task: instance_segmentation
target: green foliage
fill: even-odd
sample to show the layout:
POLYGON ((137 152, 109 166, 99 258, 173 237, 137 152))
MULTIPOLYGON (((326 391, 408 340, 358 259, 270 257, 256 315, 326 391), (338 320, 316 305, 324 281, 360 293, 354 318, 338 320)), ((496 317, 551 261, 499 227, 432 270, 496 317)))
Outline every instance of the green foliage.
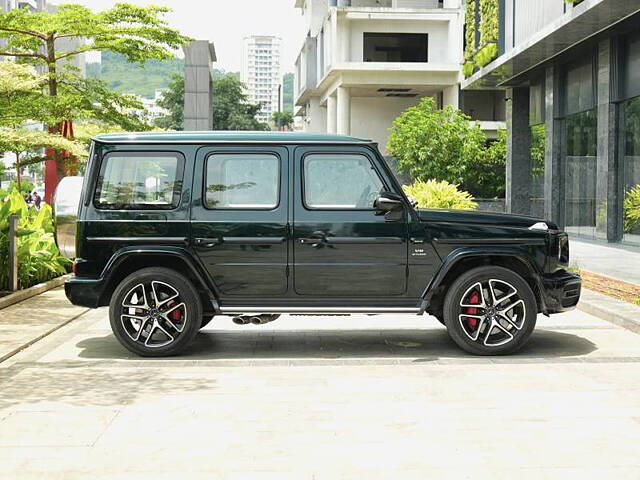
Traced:
POLYGON ((466 26, 465 39, 465 45, 464 56, 465 60, 469 61, 473 59, 476 49, 476 0, 466 0, 465 22, 466 26))
POLYGON ((497 42, 499 34, 499 26, 498 22, 499 16, 499 9, 498 0, 480 0, 480 22, 479 26, 480 36, 480 45, 485 46, 493 42, 497 42))
POLYGON ((476 66, 474 61, 468 60, 469 61, 465 61, 462 67, 462 72, 465 77, 468 77, 472 75, 476 66))
POLYGON ((280 130, 285 130, 290 128, 294 124, 294 119, 292 113, 288 112, 273 112, 272 117, 275 127, 280 130))
POLYGON ((53 221, 51 207, 44 203, 39 211, 27 205, 21 193, 14 190, 0 202, 0 290, 8 290, 9 226, 9 215, 20 215, 18 226, 18 266, 19 288, 27 288, 31 286, 67 273, 71 263, 68 259, 61 256, 53 238, 53 221))
POLYGON ((486 66, 498 56, 498 48, 496 43, 489 43, 479 50, 476 55, 475 60, 476 64, 480 67, 486 66))
MULTIPOLYGON (((533 178, 539 178, 544 175, 545 167, 546 130, 544 124, 539 124, 531 127, 531 152, 532 172, 533 178)), ((505 159, 506 157, 506 148, 505 150, 505 159)))
POLYGON ((477 175, 470 180, 467 188, 472 191, 478 196, 484 198, 504 198, 506 185, 506 140, 507 134, 505 129, 498 132, 498 138, 487 145, 482 159, 479 159, 476 168, 477 175))
POLYGON ((403 185, 403 189, 408 196, 417 202, 418 208, 473 210, 477 209, 477 205, 472 196, 467 192, 458 189, 458 185, 451 184, 445 181, 428 180, 426 182, 419 180, 410 185, 403 185))
POLYGON ((153 99, 156 90, 168 88, 173 76, 184 72, 184 60, 179 58, 164 60, 149 60, 142 65, 128 62, 125 56, 109 52, 103 52, 101 64, 88 64, 88 75, 103 80, 111 90, 122 93, 129 93, 153 99))
POLYGON ((185 90, 184 75, 174 74, 170 81, 168 88, 163 94, 161 98, 158 102, 159 106, 169 111, 169 115, 156 119, 155 123, 157 127, 169 130, 175 130, 179 131, 184 129, 184 96, 185 90))
POLYGON ((484 185, 503 182, 504 170, 489 183, 485 180, 479 181, 483 176, 491 176, 496 162, 495 157, 489 157, 486 152, 486 139, 478 124, 470 121, 470 117, 451 106, 447 106, 443 109, 438 109, 434 98, 426 97, 417 105, 408 109, 395 119, 391 129, 387 149, 397 159, 398 167, 416 180, 425 180, 433 179, 462 185, 464 189, 478 195, 486 196, 488 192, 476 190, 484 185))
MULTIPOLYGON (((214 76, 213 83, 213 107, 214 113, 213 124, 214 130, 269 130, 268 125, 258 122, 255 117, 259 112, 262 106, 251 104, 245 92, 245 86, 239 79, 236 73, 223 73, 214 76)), ((157 120, 155 125, 161 128, 177 130, 183 130, 184 92, 184 76, 176 75, 172 80, 168 91, 164 94, 163 99, 159 104, 170 111, 170 115, 157 120)))
POLYGON ((623 207, 624 211, 624 232, 629 233, 640 227, 640 183, 626 193, 625 195, 623 207))

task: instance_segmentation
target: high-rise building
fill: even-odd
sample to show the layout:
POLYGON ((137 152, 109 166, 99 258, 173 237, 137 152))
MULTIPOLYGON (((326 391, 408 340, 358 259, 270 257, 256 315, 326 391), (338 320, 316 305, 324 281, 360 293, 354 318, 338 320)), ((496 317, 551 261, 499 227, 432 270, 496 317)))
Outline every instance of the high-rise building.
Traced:
POLYGON ((261 104, 262 108, 257 118, 260 122, 266 123, 270 122, 273 113, 279 110, 279 96, 278 91, 281 79, 280 58, 281 38, 273 36, 251 36, 244 39, 241 75, 241 80, 247 87, 249 98, 252 103, 261 104))

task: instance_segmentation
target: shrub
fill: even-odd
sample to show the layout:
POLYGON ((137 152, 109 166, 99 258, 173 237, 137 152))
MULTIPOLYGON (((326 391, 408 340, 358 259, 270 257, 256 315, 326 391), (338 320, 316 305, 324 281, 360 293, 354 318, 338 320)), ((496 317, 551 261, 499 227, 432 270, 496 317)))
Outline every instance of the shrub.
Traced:
POLYGON ((483 67, 487 65, 492 61, 498 56, 498 46, 494 43, 489 43, 481 49, 478 52, 475 59, 476 63, 479 67, 483 67))
POLYGON ((458 186, 444 181, 428 180, 426 182, 419 180, 410 185, 404 185, 403 189, 408 196, 415 200, 419 208, 442 209, 474 210, 478 207, 472 195, 465 191, 459 190, 458 186))
POLYGON ((462 72, 465 77, 468 77, 472 75, 474 71, 475 67, 475 65, 474 61, 470 60, 466 61, 465 61, 462 67, 462 72))
POLYGON ((624 229, 626 233, 630 233, 635 229, 640 226, 640 183, 625 194, 624 205, 624 229))
POLYGON ((19 215, 20 219, 18 223, 18 267, 19 287, 24 289, 67 273, 72 262, 61 256, 53 237, 54 227, 51 207, 45 203, 40 210, 28 206, 19 192, 14 189, 0 204, 0 290, 8 290, 9 226, 9 215, 19 215))

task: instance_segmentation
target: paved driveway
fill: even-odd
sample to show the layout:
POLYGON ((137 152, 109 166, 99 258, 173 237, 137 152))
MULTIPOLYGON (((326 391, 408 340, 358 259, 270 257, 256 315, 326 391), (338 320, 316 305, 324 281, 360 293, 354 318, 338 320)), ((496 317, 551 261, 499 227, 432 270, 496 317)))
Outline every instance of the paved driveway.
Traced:
POLYGON ((432 319, 410 316, 286 317, 266 326, 237 327, 223 316, 200 334, 190 355, 174 359, 145 360, 129 356, 110 335, 105 310, 92 311, 0 365, 0 479, 144 479, 232 478, 287 479, 564 478, 640 478, 640 336, 578 311, 548 319, 540 317, 538 329, 527 348, 517 356, 478 359, 461 353, 449 340, 443 328, 432 319))

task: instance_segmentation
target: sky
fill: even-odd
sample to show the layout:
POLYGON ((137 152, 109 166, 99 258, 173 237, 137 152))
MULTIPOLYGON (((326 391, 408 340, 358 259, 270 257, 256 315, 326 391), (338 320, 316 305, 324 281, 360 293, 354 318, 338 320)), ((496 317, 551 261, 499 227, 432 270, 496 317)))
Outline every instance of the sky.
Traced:
POLYGON ((119 2, 131 3, 143 6, 152 4, 171 8, 173 11, 167 15, 170 26, 195 39, 212 41, 215 45, 218 61, 214 67, 230 71, 240 71, 243 37, 251 35, 274 35, 282 37, 282 73, 293 72, 295 60, 304 40, 306 27, 300 9, 294 8, 294 0, 55 0, 50 3, 75 3, 82 4, 96 10, 107 9, 119 2))

